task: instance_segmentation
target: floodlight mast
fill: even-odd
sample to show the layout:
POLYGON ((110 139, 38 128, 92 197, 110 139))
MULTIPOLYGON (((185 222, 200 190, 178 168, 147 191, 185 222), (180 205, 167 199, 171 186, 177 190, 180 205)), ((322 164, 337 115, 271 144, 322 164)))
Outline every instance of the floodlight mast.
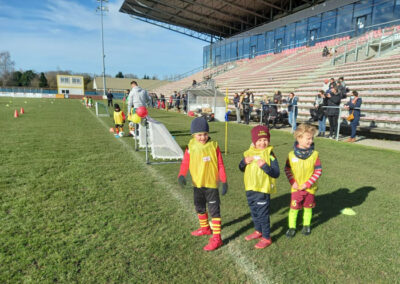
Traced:
POLYGON ((108 8, 104 6, 103 7, 103 2, 108 2, 108 0, 98 0, 96 1, 100 3, 100 6, 97 7, 96 11, 100 11, 101 19, 101 29, 102 47, 102 62, 103 70, 102 74, 103 80, 103 98, 107 97, 106 96, 106 89, 105 70, 105 63, 104 44, 104 40, 103 21, 103 13, 104 11, 108 11, 108 8))

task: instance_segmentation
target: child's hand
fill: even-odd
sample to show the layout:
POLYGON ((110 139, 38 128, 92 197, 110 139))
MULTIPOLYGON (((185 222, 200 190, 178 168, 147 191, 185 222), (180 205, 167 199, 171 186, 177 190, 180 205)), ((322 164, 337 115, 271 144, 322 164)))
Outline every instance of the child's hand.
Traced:
POLYGON ((306 183, 305 183, 301 185, 300 188, 302 190, 308 189, 307 188, 307 187, 306 183))
POLYGON ((178 177, 178 182, 181 187, 184 188, 186 184, 186 180, 184 176, 182 176, 182 175, 178 177))
POLYGON ((292 186, 293 189, 298 190, 299 188, 297 182, 294 182, 292 186))
POLYGON ((258 159, 260 160, 257 160, 257 164, 260 168, 267 163, 262 159, 258 159))
POLYGON ((226 183, 222 183, 222 195, 225 195, 227 193, 228 189, 228 184, 226 183))
POLYGON ((245 158, 245 162, 246 164, 250 164, 254 159, 254 157, 252 156, 247 157, 245 158))

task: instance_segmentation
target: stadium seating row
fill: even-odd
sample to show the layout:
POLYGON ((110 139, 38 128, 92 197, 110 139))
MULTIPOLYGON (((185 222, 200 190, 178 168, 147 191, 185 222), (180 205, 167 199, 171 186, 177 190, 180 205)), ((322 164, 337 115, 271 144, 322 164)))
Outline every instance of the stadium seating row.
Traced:
MULTIPOLYGON (((348 87, 352 90, 358 90, 363 100, 362 110, 363 115, 360 121, 361 126, 368 127, 389 128, 400 132, 400 49, 373 59, 336 65, 332 66, 330 57, 321 57, 322 47, 327 46, 335 46, 337 50, 337 55, 350 50, 357 45, 374 38, 400 31, 400 25, 368 32, 357 38, 350 39, 346 37, 319 43, 312 47, 305 47, 290 49, 278 54, 269 54, 257 56, 253 59, 243 59, 235 62, 236 67, 214 77, 217 86, 222 90, 228 89, 229 97, 246 89, 254 93, 256 100, 260 100, 267 96, 272 97, 275 90, 281 90, 286 97, 293 90, 299 98, 299 120, 307 120, 310 116, 308 111, 312 108, 317 91, 321 89, 324 79, 343 76, 348 87)), ((164 94, 168 97, 175 90, 179 91, 191 85, 193 79, 201 82, 202 71, 180 81, 165 85, 155 92, 164 94)))

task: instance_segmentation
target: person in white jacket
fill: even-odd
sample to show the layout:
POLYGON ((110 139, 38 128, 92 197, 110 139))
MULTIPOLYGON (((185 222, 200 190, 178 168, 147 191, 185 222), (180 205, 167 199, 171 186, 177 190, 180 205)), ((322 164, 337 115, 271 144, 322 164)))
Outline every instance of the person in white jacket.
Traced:
POLYGON ((128 96, 128 114, 130 114, 132 108, 137 108, 143 106, 147 107, 151 104, 151 99, 146 90, 145 90, 138 86, 137 82, 132 80, 131 84, 131 88, 132 88, 128 96))

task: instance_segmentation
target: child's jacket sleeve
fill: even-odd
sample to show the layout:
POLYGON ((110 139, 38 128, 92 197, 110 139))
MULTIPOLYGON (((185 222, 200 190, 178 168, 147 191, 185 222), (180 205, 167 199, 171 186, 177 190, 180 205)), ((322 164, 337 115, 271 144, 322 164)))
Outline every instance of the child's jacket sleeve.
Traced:
POLYGON ((221 152, 219 147, 218 146, 216 151, 217 153, 218 167, 219 179, 222 183, 226 183, 227 181, 225 169, 221 152))
POLYGON ((187 172, 189 169, 190 159, 190 155, 188 149, 186 149, 184 154, 183 161, 182 159, 180 170, 178 176, 186 176, 187 172))
MULTIPOLYGON (((314 165, 314 171, 312 175, 308 180, 306 183, 307 188, 311 188, 312 185, 319 179, 322 174, 322 166, 319 157, 317 157, 317 158, 314 165)), ((286 161, 285 169, 285 173, 288 179, 290 184, 293 185, 296 181, 294 178, 291 168, 289 160, 289 157, 286 161)))

